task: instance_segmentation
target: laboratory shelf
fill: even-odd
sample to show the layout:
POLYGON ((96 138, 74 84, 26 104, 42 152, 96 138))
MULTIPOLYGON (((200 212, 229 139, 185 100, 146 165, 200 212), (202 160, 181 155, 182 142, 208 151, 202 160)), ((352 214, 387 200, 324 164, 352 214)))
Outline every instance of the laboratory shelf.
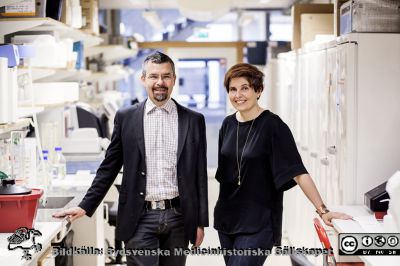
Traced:
POLYGON ((90 76, 92 72, 88 70, 67 69, 45 68, 32 68, 32 74, 34 83, 35 82, 68 82, 81 81, 86 79, 90 76))
POLYGON ((102 82, 117 81, 126 78, 131 72, 125 69, 121 69, 115 70, 111 72, 93 72, 89 70, 63 69, 37 68, 32 68, 32 74, 34 83, 49 82, 76 82, 83 81, 98 82, 102 82))
POLYGON ((32 81, 35 81, 40 80, 53 75, 56 73, 56 69, 52 68, 32 68, 32 81))
POLYGON ((88 33, 78 29, 75 29, 63 23, 50 18, 2 18, 0 21, 0 36, 3 36, 12 33, 20 31, 29 31, 33 32, 38 31, 54 31, 58 33, 61 38, 70 38, 76 41, 84 41, 84 47, 89 47, 98 45, 104 41, 101 37, 88 33))
POLYGON ((109 63, 122 60, 127 58, 131 58, 136 56, 138 52, 138 49, 130 49, 121 45, 99 45, 97 46, 89 47, 84 50, 85 57, 89 57, 96 56, 102 54, 103 54, 103 60, 107 63, 109 63))
POLYGON ((36 114, 42 112, 44 109, 44 107, 36 106, 32 107, 26 106, 19 106, 17 110, 17 117, 21 118, 26 117, 33 116, 31 115, 36 114))
POLYGON ((0 135, 6 134, 12 131, 16 130, 20 130, 25 128, 29 126, 31 122, 31 119, 27 118, 21 118, 22 119, 18 119, 16 122, 7 124, 0 124, 0 135))
POLYGON ((121 80, 127 78, 131 73, 132 72, 126 69, 118 69, 118 70, 110 72, 99 72, 93 73, 85 79, 86 81, 97 82, 112 82, 121 80))

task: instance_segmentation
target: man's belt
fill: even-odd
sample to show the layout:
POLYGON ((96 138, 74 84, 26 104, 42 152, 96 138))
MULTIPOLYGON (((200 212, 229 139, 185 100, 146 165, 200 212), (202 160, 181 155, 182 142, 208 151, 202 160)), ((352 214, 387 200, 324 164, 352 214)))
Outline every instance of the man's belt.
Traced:
POLYGON ((162 210, 179 207, 180 206, 180 202, 179 197, 174 197, 176 198, 163 200, 157 201, 145 201, 145 203, 146 209, 151 210, 162 210))

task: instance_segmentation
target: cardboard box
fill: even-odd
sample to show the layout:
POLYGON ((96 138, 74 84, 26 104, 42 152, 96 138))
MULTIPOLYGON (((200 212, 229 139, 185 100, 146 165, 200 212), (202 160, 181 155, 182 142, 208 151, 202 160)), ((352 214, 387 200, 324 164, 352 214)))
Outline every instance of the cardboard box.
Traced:
POLYGON ((82 9, 82 30, 97 35, 99 35, 99 29, 98 8, 98 1, 96 0, 80 0, 80 2, 82 9))
POLYGON ((86 7, 87 7, 95 5, 98 7, 99 5, 99 0, 80 0, 80 5, 86 7))
POLYGON ((291 14, 292 12, 293 31, 293 35, 292 42, 291 46, 293 50, 301 48, 301 14, 307 13, 308 14, 333 14, 334 12, 334 8, 333 4, 296 4, 292 6, 291 14))
POLYGON ((301 46, 303 47, 306 42, 314 41, 316 34, 332 35, 334 32, 334 14, 313 14, 305 13, 301 15, 301 46))
POLYGON ((23 0, 13 4, 11 4, 6 6, 0 7, 0 18, 3 17, 31 17, 36 15, 35 0, 23 0))

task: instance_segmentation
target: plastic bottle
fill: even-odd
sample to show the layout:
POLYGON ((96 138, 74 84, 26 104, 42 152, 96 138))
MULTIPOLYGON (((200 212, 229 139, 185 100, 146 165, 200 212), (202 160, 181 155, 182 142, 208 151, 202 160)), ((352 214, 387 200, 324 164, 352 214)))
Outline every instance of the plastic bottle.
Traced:
POLYGON ((47 161, 49 157, 49 151, 47 150, 42 150, 42 153, 43 157, 47 157, 47 161))
POLYGON ((37 181, 37 187, 43 188, 43 194, 41 198, 40 199, 40 204, 44 206, 45 207, 48 190, 52 189, 51 188, 51 183, 49 169, 48 155, 48 151, 44 150, 43 153, 43 159, 44 160, 40 161, 39 166, 37 170, 37 178, 36 183, 37 181))
POLYGON ((48 152, 46 153, 45 149, 43 152, 43 161, 40 161, 38 166, 37 169, 37 175, 36 180, 32 181, 31 184, 32 185, 38 186, 44 188, 44 189, 48 188, 50 184, 49 171, 48 152))
POLYGON ((62 153, 62 148, 60 147, 55 147, 55 154, 52 166, 52 178, 57 179, 64 179, 66 175, 66 160, 63 154, 62 153))

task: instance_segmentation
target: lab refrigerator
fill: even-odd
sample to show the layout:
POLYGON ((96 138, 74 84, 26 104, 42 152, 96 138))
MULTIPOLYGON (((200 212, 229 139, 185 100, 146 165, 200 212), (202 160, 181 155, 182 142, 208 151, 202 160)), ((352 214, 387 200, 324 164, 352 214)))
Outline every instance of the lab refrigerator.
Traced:
POLYGON ((400 34, 383 34, 356 33, 346 35, 338 40, 337 51, 337 103, 339 107, 337 111, 337 139, 339 167, 339 186, 341 190, 340 204, 363 204, 364 193, 384 182, 400 167, 400 143, 399 139, 400 127, 400 34))
POLYGON ((293 90, 294 104, 294 121, 292 130, 300 152, 307 167, 310 167, 310 158, 318 158, 320 170, 312 170, 316 174, 324 175, 327 184, 324 192, 328 204, 362 204, 364 193, 379 184, 383 183, 400 166, 400 142, 398 138, 400 127, 400 34, 383 34, 353 33, 339 38, 334 42, 328 43, 319 50, 302 51, 298 55, 295 82, 297 86, 293 90))
MULTIPOLYGON (((387 180, 400 167, 400 142, 398 138, 400 130, 400 34, 364 33, 352 33, 340 37, 333 41, 317 45, 311 49, 302 49, 297 55, 294 77, 285 77, 292 79, 294 84, 291 95, 287 101, 286 111, 292 110, 288 116, 293 118, 291 126, 300 153, 307 168, 313 177, 327 206, 341 205, 362 204, 364 193, 387 180)), ((290 244, 297 246, 320 246, 312 227, 312 219, 315 215, 314 209, 299 188, 295 188, 285 193, 285 206, 290 209, 284 212, 284 228, 288 234, 290 244), (315 239, 310 238, 311 233, 315 239)), ((278 97, 278 101, 285 101, 278 97)))

